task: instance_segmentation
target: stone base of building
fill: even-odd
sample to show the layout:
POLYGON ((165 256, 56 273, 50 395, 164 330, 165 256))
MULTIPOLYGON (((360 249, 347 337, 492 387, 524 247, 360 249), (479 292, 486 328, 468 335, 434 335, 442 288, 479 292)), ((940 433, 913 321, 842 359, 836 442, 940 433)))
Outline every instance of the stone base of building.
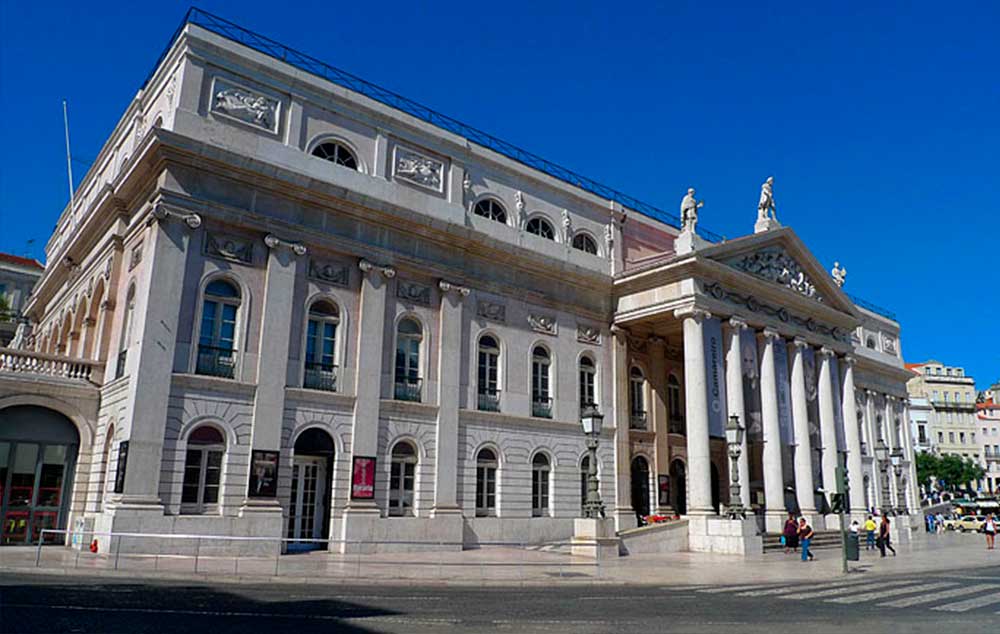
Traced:
POLYGON ((574 522, 574 532, 572 540, 571 553, 575 556, 586 557, 600 560, 619 557, 620 551, 620 541, 615 531, 614 520, 606 519, 576 518, 574 522))
POLYGON ((758 532, 755 518, 736 520, 715 516, 703 516, 693 515, 688 517, 689 535, 689 550, 693 552, 702 552, 748 556, 763 553, 763 538, 758 532))
POLYGON ((689 529, 687 520, 675 520, 632 529, 619 534, 621 545, 621 553, 630 556, 634 555, 667 553, 689 551, 689 529))
POLYGON ((788 513, 783 510, 766 510, 764 513, 764 519, 765 531, 768 533, 777 533, 779 534, 783 532, 785 522, 788 517, 788 513))

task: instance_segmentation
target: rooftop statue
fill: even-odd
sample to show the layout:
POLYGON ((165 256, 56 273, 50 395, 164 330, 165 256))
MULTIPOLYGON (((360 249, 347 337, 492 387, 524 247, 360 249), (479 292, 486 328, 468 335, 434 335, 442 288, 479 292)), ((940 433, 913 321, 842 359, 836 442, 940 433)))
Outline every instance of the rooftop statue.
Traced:
POLYGON ((838 287, 843 287, 846 280, 847 271, 846 268, 840 266, 839 262, 835 262, 834 266, 831 271, 831 275, 838 287))
POLYGON ((682 226, 682 231, 690 231, 694 233, 698 218, 698 209, 704 205, 704 201, 696 201, 694 197, 695 192, 695 188, 689 188, 681 203, 680 213, 682 226))
POLYGON ((770 217, 776 221, 776 208, 773 193, 773 187, 774 179, 772 175, 762 184, 760 197, 758 205, 758 221, 767 219, 770 211, 770 217))

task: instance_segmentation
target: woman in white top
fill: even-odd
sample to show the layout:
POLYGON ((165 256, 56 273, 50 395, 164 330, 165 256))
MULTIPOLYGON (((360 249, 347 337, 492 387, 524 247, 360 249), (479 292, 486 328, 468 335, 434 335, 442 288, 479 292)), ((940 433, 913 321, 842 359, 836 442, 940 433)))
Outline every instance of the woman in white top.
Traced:
POLYGON ((995 547, 995 537, 997 530, 997 521, 994 514, 991 513, 987 515, 984 525, 983 530, 986 536, 987 549, 992 551, 995 547))

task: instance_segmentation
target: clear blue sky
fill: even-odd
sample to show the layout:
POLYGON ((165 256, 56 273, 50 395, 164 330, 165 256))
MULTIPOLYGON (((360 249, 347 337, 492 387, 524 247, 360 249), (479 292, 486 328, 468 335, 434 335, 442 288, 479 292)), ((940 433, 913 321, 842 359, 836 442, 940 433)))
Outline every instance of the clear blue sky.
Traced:
MULTIPOLYGON (((664 8, 628 3, 306 2, 287 3, 207 0, 198 6, 414 99, 674 213, 687 186, 695 186, 707 202, 701 216, 703 226, 731 237, 752 231, 760 182, 774 173, 779 220, 792 227, 828 269, 836 258, 848 268, 847 291, 897 312, 903 328, 903 351, 908 362, 930 358, 965 367, 981 388, 1000 377, 1000 222, 1000 2, 845 3, 815 9, 811 3, 673 2, 664 8)), ((184 15, 187 4, 165 2, 83 3, 59 1, 0 3, 0 250, 38 257, 67 198, 61 100, 69 98, 75 176, 80 179, 184 15)))

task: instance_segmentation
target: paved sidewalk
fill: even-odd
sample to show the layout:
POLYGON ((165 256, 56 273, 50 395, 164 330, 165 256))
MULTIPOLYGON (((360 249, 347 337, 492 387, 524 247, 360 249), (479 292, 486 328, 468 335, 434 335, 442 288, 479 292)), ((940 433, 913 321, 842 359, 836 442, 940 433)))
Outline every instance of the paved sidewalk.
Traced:
MULTIPOLYGON (((289 583, 409 585, 413 583, 474 586, 479 585, 624 584, 670 586, 760 584, 836 578, 841 575, 840 550, 818 550, 815 562, 802 563, 797 554, 776 553, 748 558, 696 553, 637 555, 599 562, 553 551, 494 547, 458 552, 391 553, 360 555, 344 555, 322 552, 276 557, 181 557, 121 555, 115 568, 115 557, 57 547, 43 547, 39 566, 35 566, 36 548, 0 547, 0 571, 47 574, 210 580, 221 582, 259 583, 264 580, 289 583)), ((927 573, 1000 564, 1000 550, 988 551, 979 535, 947 534, 938 536, 919 533, 911 544, 895 546, 899 556, 880 558, 877 551, 861 551, 861 562, 851 562, 852 575, 867 579, 886 575, 927 573)))

